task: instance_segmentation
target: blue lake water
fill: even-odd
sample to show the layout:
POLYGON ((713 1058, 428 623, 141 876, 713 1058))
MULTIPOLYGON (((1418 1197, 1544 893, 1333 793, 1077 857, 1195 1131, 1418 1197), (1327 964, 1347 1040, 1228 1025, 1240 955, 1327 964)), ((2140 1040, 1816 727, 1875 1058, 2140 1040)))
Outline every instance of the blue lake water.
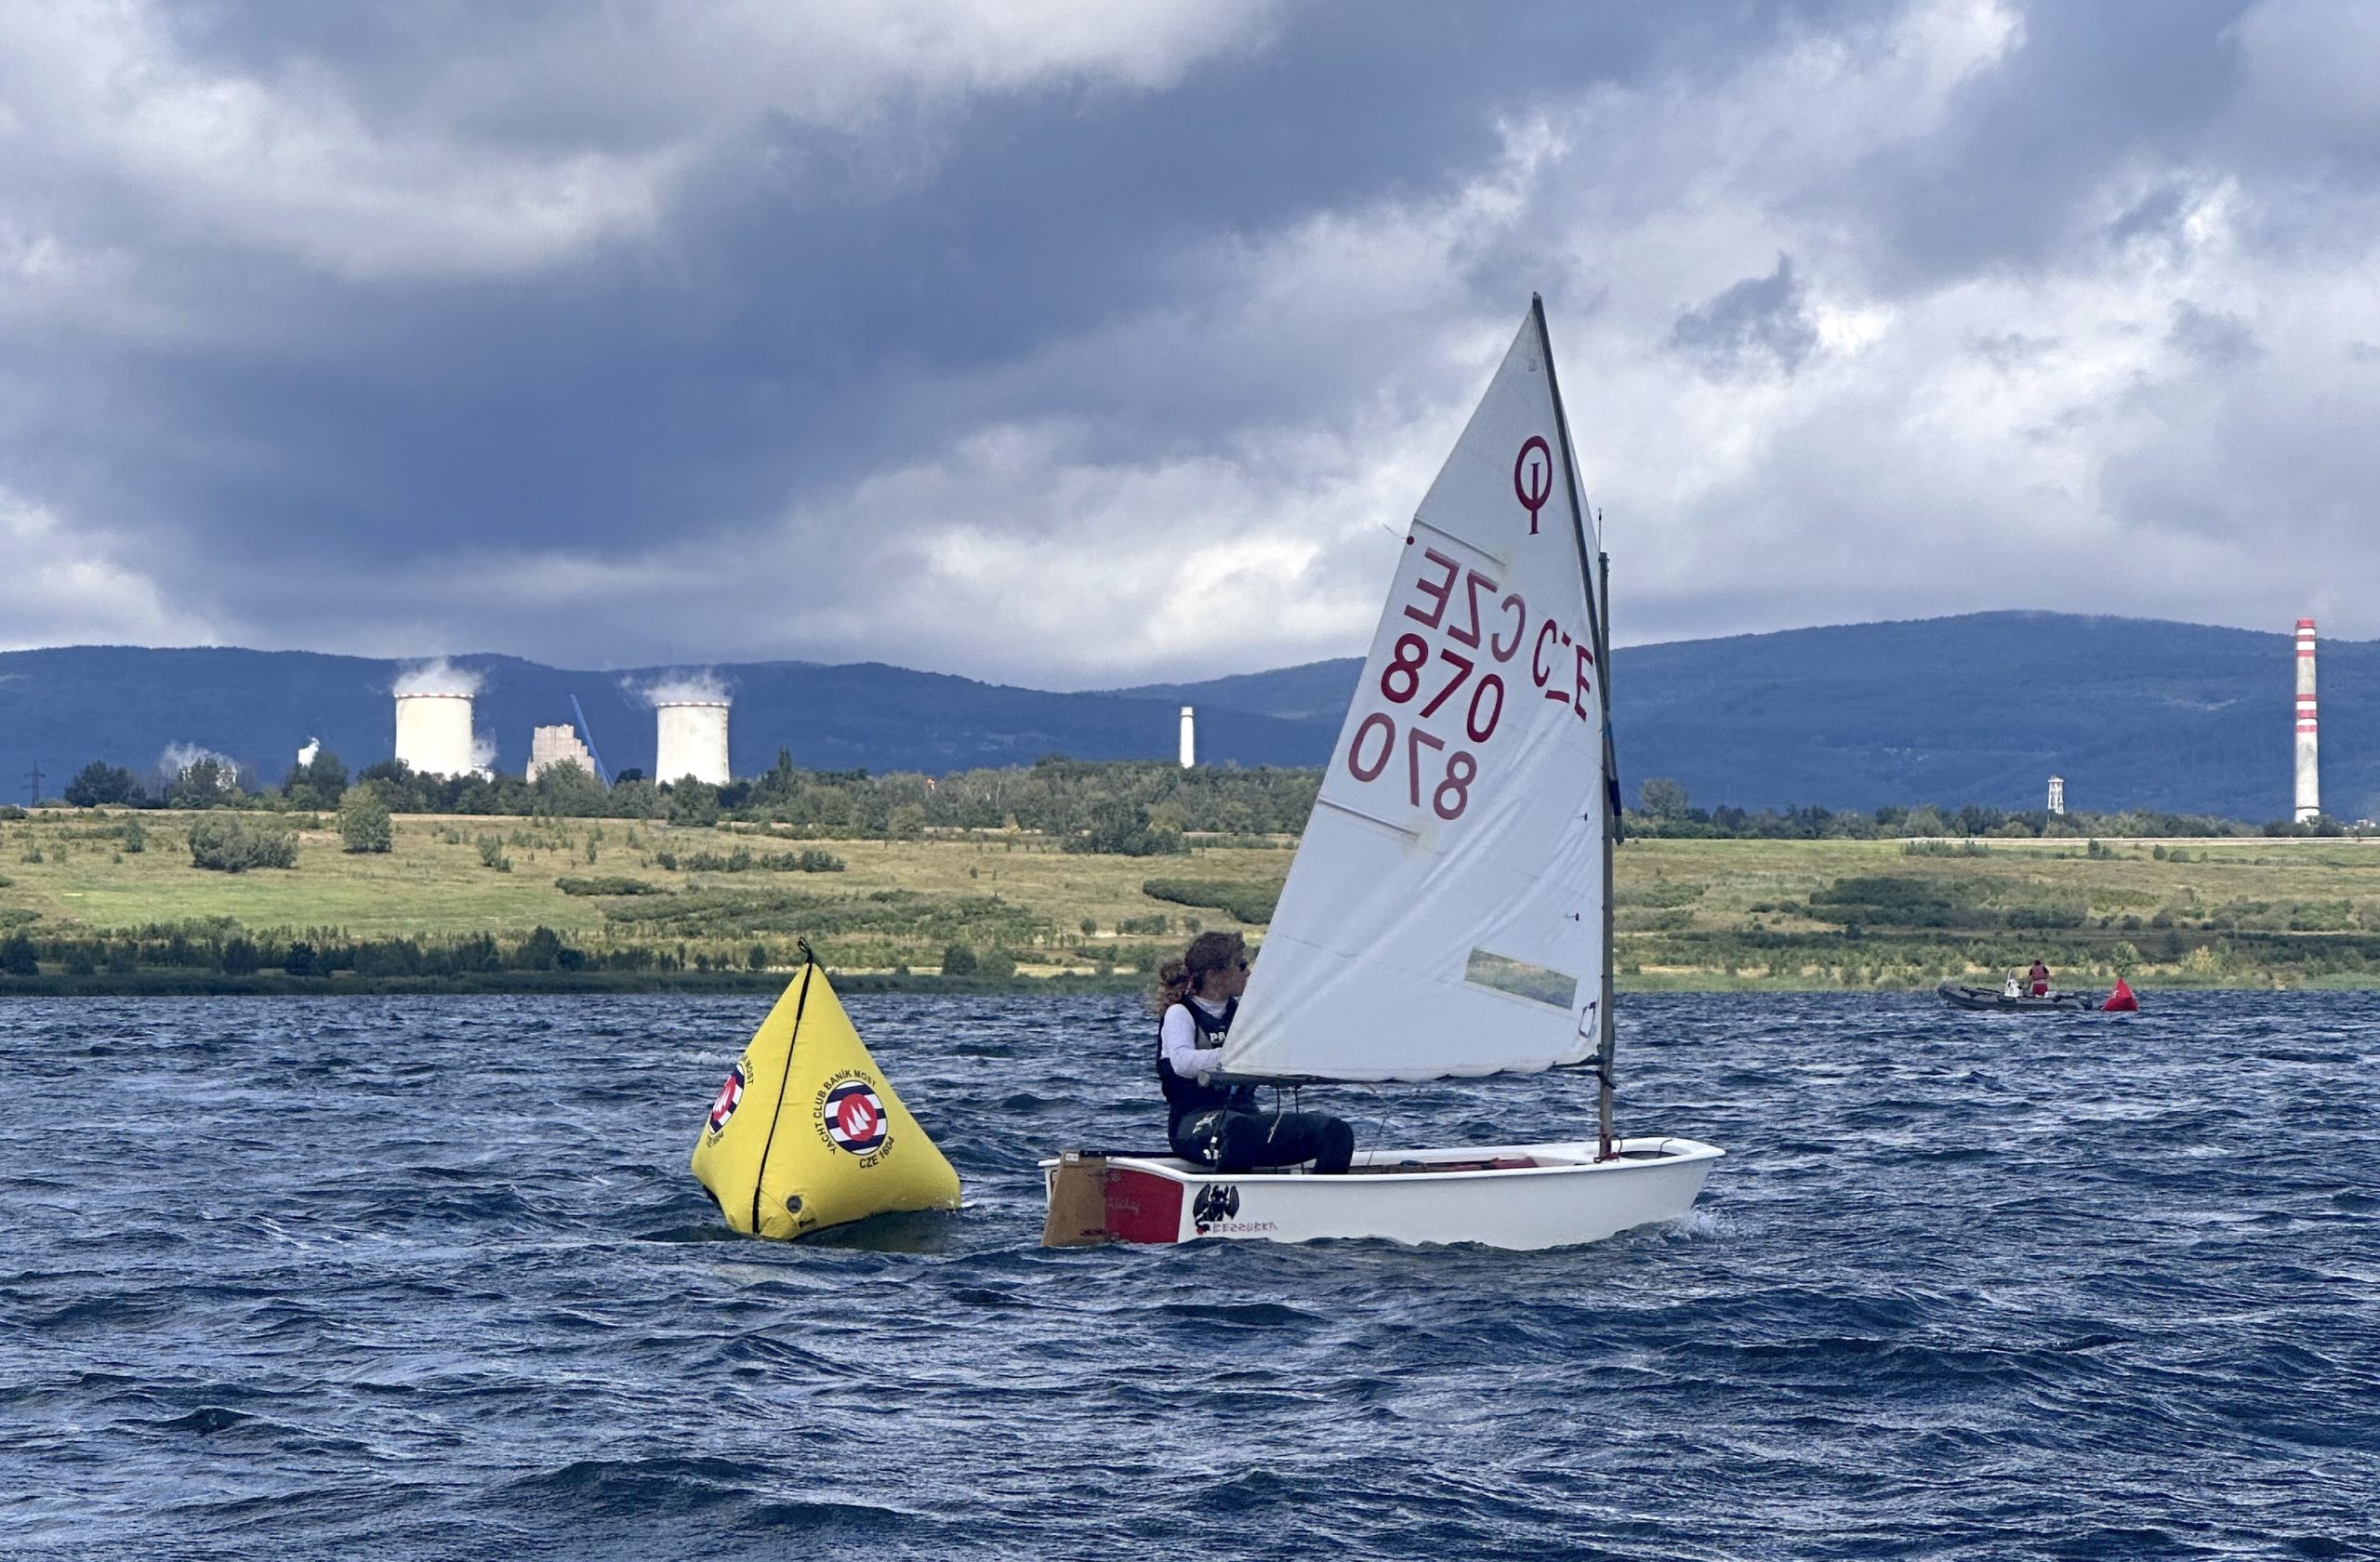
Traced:
MULTIPOLYGON (((766 1000, 583 998, 0 1002, 0 1555, 21 1558, 1072 1556, 1652 1557, 2380 1556, 2380 999, 2368 994, 2149 994, 2138 1017, 1957 1015, 1927 997, 1626 998, 1622 1128, 1704 1137, 1727 1149, 1692 1221, 1538 1255, 1351 1244, 1042 1251, 1037 1156, 1066 1144, 1154 1141, 1149 1022, 1130 999, 855 998, 848 1005, 882 1064, 967 1179, 962 1213, 883 1220, 796 1247, 731 1238, 684 1166, 697 1125, 766 1000)), ((1589 1119, 1588 1083, 1570 1078, 1306 1094, 1357 1119, 1369 1144, 1555 1137, 1589 1119)))

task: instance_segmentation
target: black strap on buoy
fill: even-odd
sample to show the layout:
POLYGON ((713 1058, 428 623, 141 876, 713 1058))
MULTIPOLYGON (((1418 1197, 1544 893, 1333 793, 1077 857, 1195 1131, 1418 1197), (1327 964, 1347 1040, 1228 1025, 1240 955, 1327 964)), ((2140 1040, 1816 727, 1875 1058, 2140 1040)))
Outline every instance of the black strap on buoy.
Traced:
MULTIPOLYGON (((776 1130, 782 1116, 783 1104, 790 1081, 795 1046, 798 1040, 810 982, 810 969, 805 966, 801 988, 797 999, 797 1013, 788 1039, 778 1095, 761 1156, 757 1162, 751 1209, 752 1230, 756 1236, 760 1234, 761 1190, 765 1181, 765 1170, 776 1130)), ((799 946, 806 958, 809 952, 805 940, 799 946)))

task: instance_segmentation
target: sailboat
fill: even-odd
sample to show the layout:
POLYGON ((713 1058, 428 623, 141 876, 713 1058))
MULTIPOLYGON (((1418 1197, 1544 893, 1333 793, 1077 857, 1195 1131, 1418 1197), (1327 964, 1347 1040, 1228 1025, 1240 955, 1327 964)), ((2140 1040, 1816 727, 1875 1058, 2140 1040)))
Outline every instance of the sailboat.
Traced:
POLYGON ((1219 1172, 1173 1156, 1071 1151, 1043 1162, 1049 1203, 1045 1243, 1361 1238, 1537 1249, 1583 1243, 1688 1213, 1720 1149, 1688 1138, 1620 1135, 1615 1127, 1611 864, 1620 807, 1608 711, 1607 559, 1591 538, 1540 299, 1527 319, 1409 527, 1365 667, 1219 1065, 1223 1078, 1277 1084, 1405 1081, 1585 1068, 1599 1081, 1595 1132, 1560 1142, 1359 1151, 1347 1173, 1219 1172))

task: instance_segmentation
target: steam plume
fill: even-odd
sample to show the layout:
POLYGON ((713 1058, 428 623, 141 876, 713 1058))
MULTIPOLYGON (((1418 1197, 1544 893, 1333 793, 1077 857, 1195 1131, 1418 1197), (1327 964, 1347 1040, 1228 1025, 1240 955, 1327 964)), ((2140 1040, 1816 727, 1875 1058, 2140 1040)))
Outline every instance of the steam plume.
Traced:
POLYGON ((408 664, 400 670, 392 693, 399 697, 417 695, 476 695, 483 680, 479 672, 456 667, 443 656, 428 662, 408 664))
POLYGON ((732 691, 714 670, 706 668, 695 671, 669 673, 649 684, 639 685, 631 682, 624 682, 623 688, 627 693, 654 706, 690 703, 732 704, 732 691))
POLYGON ((161 753, 157 765, 159 775, 168 783, 178 780, 195 764, 204 760, 213 760, 218 767, 226 790, 236 787, 240 773, 238 763, 227 756, 199 745, 177 742, 168 745, 161 753))

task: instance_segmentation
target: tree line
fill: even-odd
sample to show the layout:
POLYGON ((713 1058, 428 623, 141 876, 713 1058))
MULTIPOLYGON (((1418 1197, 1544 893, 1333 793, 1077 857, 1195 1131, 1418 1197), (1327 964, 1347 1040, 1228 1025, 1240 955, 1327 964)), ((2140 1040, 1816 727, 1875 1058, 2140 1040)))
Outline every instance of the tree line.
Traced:
POLYGON ((2053 815, 2045 810, 2010 810, 1971 803, 1953 808, 1928 804, 1885 806, 1868 813, 1804 806, 1752 811, 1726 805, 1706 809, 1693 805, 1686 787, 1668 777, 1650 777, 1640 787, 1638 806, 1623 813, 1625 834, 1663 839, 1884 840, 1916 838, 2078 839, 2343 836, 2350 832, 2341 822, 2325 817, 2304 823, 2280 819, 2258 825, 2216 816, 2150 811, 2075 811, 2053 815))
MULTIPOLYGON (((943 774, 799 769, 785 750, 763 774, 716 787, 689 777, 659 784, 629 770, 608 788, 573 762, 545 767, 535 783, 514 775, 431 776, 392 759, 350 774, 336 754, 322 750, 273 787, 250 788, 233 768, 202 756, 152 790, 130 771, 95 760, 68 782, 62 801, 78 807, 161 807, 188 810, 350 811, 350 850, 386 850, 385 813, 645 819, 704 827, 726 818, 772 825, 789 834, 822 839, 916 837, 930 830, 1022 829, 1064 839, 1071 850, 1152 856, 1185 851, 1184 835, 1278 836, 1302 831, 1323 774, 1313 767, 1181 767, 1159 761, 1082 761, 1053 754, 1028 766, 976 769, 943 774)), ((2194 837, 2347 834, 2337 820, 2245 822, 2212 816, 2149 811, 2050 813, 1984 806, 1893 805, 1864 813, 1813 805, 1764 810, 1697 806, 1678 781, 1649 777, 1622 818, 1625 834, 1661 838, 1796 839, 2194 837)))
POLYGON ((278 787, 250 788, 230 768, 202 757, 152 792, 130 771, 93 761, 68 784, 62 800, 73 805, 301 813, 339 809, 362 791, 389 812, 404 814, 649 819, 705 827, 727 818, 775 826, 780 832, 816 839, 915 837, 929 830, 1021 829, 1067 839, 1070 849, 1158 856, 1186 851, 1185 835, 1274 836, 1302 830, 1318 782, 1318 770, 1274 767, 1183 769, 1158 761, 1082 761, 1053 755, 1028 766, 961 771, 935 777, 920 774, 798 769, 787 751, 763 774, 716 787, 689 777, 659 784, 628 771, 607 788, 575 763, 545 766, 535 783, 514 775, 431 776, 390 760, 350 774, 336 754, 324 750, 292 770, 278 787))

